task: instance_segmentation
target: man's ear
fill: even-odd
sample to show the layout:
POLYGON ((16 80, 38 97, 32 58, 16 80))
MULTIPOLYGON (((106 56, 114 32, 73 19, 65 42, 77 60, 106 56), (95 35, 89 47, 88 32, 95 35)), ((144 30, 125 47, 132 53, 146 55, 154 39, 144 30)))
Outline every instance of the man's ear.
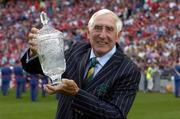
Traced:
POLYGON ((119 43, 119 41, 121 34, 121 30, 117 35, 117 37, 116 42, 119 43))
POLYGON ((122 31, 123 30, 119 31, 118 36, 120 38, 122 31))
POLYGON ((87 33, 87 38, 90 39, 90 32, 88 28, 87 33))

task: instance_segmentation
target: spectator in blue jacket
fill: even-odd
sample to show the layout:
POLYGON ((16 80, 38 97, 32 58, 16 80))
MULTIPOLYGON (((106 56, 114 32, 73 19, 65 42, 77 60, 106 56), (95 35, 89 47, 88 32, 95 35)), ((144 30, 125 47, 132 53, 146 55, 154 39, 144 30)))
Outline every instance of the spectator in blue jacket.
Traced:
POLYGON ((38 91, 37 93, 38 89, 37 91, 38 85, 38 79, 37 75, 30 74, 30 81, 29 79, 30 83, 30 96, 32 101, 36 101, 37 99, 37 95, 38 91))
POLYGON ((14 66, 14 69, 13 69, 16 81, 16 98, 20 98, 22 94, 23 88, 23 84, 25 81, 23 74, 23 71, 22 66, 18 65, 14 66))
POLYGON ((2 81, 1 89, 2 91, 2 95, 6 96, 7 94, 8 96, 8 91, 11 79, 12 71, 10 67, 8 66, 4 66, 6 67, 2 67, 1 71, 2 81))

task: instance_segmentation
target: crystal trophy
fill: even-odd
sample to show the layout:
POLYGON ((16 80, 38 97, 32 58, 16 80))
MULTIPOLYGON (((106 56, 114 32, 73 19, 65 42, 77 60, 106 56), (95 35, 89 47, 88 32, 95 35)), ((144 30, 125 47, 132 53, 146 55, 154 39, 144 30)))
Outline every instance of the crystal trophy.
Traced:
POLYGON ((64 72, 66 68, 66 64, 64 56, 64 40, 63 33, 55 29, 49 25, 48 24, 48 20, 49 20, 45 12, 41 12, 40 17, 41 22, 43 25, 43 26, 38 33, 37 37, 37 41, 38 49, 37 51, 40 63, 44 74, 50 78, 51 84, 52 85, 58 85, 60 82, 61 84, 61 76, 64 72))

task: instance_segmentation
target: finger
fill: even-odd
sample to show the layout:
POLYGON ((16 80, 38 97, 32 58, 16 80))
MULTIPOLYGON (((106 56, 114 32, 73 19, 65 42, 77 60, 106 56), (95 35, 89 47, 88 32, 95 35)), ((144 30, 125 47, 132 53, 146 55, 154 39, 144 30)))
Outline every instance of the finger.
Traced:
POLYGON ((28 35, 29 40, 32 40, 37 38, 37 34, 30 32, 28 35))
POLYGON ((67 81, 66 80, 68 79, 61 79, 61 81, 64 85, 67 81))
POLYGON ((49 94, 55 94, 55 91, 50 89, 49 89, 47 85, 44 85, 44 90, 49 94))
POLYGON ((48 88, 57 92, 58 91, 60 91, 66 87, 67 87, 67 85, 62 83, 58 83, 60 84, 54 86, 50 85, 48 85, 48 88))
POLYGON ((40 30, 34 27, 32 27, 31 32, 35 34, 37 34, 39 31, 40 30))
POLYGON ((70 96, 75 95, 76 95, 79 90, 78 86, 77 85, 74 81, 75 80, 66 79, 62 79, 63 88, 62 86, 60 93, 61 93, 65 95, 72 95, 70 96))
POLYGON ((78 85, 73 81, 75 80, 66 79, 62 79, 62 84, 65 86, 61 89, 64 91, 71 92, 73 89, 74 91, 74 88, 78 85))
POLYGON ((38 49, 38 45, 34 42, 36 41, 29 41, 28 44, 29 42, 29 47, 32 51, 32 52, 36 53, 38 49))
POLYGON ((52 86, 49 84, 47 85, 46 85, 48 89, 54 91, 55 93, 56 89, 57 91, 56 86, 52 86))
POLYGON ((64 82, 67 86, 67 88, 71 89, 77 87, 78 87, 75 81, 71 79, 65 79, 64 82))
POLYGON ((38 45, 36 41, 34 40, 30 40, 28 41, 29 45, 36 46, 38 45))
POLYGON ((72 80, 63 78, 62 81, 63 84, 68 84, 74 80, 72 80))

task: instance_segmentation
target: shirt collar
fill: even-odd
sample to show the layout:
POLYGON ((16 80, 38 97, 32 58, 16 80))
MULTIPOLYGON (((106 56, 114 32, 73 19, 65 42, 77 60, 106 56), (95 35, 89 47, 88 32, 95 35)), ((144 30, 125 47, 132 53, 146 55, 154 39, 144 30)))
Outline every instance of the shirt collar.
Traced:
MULTIPOLYGON (((116 46, 114 46, 111 50, 104 55, 100 57, 97 57, 97 59, 102 67, 103 66, 105 65, 105 64, 112 56, 116 51, 116 46)), ((89 60, 90 59, 94 57, 96 57, 94 52, 92 48, 91 50, 90 56, 89 60)))

